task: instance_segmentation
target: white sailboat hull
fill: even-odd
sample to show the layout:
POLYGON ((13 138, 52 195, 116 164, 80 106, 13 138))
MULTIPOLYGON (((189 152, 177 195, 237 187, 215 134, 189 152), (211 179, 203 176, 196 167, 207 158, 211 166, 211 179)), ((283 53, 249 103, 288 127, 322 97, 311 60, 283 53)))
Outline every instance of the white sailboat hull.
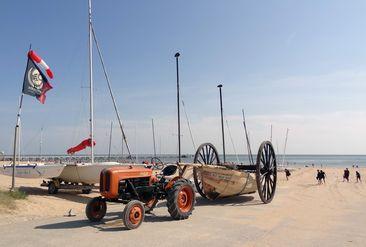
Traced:
MULTIPOLYGON (((64 164, 55 164, 33 163, 26 163, 24 164, 17 164, 15 167, 15 177, 31 179, 35 179, 40 178, 48 179, 52 178, 57 177, 61 174, 65 166, 64 164)), ((12 164, 8 164, 1 167, 0 168, 0 173, 4 175, 11 176, 12 176, 13 169, 12 164)))
POLYGON ((101 162, 99 163, 82 163, 70 164, 66 165, 62 172, 58 177, 58 179, 62 180, 62 181, 74 183, 91 184, 95 184, 99 183, 100 175, 100 174, 103 169, 118 166, 123 166, 127 164, 123 164, 116 162, 101 162))

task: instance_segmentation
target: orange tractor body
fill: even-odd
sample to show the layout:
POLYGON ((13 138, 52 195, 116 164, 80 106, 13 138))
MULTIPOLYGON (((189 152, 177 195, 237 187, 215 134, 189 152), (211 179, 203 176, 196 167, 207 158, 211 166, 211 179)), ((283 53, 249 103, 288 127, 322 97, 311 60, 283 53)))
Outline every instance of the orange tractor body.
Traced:
POLYGON ((155 178, 155 176, 152 176, 152 170, 147 168, 141 167, 126 166, 120 167, 115 167, 103 170, 100 175, 100 192, 103 197, 110 199, 118 199, 119 195, 119 182, 128 179, 144 178, 149 180, 155 178))
POLYGON ((169 165, 164 168, 161 173, 155 176, 152 169, 139 166, 123 166, 104 169, 100 175, 100 197, 96 197, 90 200, 86 207, 86 216, 93 222, 102 220, 106 213, 107 207, 106 202, 117 202, 126 204, 123 214, 123 219, 125 226, 129 229, 134 229, 140 226, 144 219, 145 213, 151 212, 159 200, 167 200, 168 211, 173 219, 179 220, 186 219, 190 216, 194 208, 195 202, 195 191, 191 182, 179 176, 173 176, 177 170, 177 165, 169 165))

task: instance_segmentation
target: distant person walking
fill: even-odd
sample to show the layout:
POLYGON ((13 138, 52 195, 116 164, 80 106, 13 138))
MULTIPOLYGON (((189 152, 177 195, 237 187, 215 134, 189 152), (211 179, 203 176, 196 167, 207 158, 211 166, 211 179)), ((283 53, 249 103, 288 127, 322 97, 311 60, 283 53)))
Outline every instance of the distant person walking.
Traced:
POLYGON ((289 179, 287 178, 290 178, 288 177, 292 175, 291 174, 289 170, 287 169, 283 170, 285 171, 286 178, 288 181, 289 179))
POLYGON ((320 170, 320 178, 324 183, 325 185, 325 179, 326 175, 324 171, 322 170, 320 170))
POLYGON ((321 175, 320 170, 317 170, 317 174, 316 178, 318 182, 318 184, 321 184, 321 175))
POLYGON ((361 180, 361 176, 359 172, 357 170, 356 173, 356 182, 363 182, 361 180))
POLYGON ((347 181, 348 183, 349 181, 349 175, 350 173, 347 167, 344 171, 343 179, 343 183, 346 179, 347 181))

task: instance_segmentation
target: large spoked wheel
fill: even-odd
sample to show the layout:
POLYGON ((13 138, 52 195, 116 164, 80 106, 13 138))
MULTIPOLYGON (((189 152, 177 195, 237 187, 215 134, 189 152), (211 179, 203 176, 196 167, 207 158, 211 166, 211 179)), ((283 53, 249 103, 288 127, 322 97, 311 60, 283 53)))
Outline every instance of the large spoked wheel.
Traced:
POLYGON ((173 219, 178 220, 187 219, 194 209, 195 203, 195 194, 194 189, 192 183, 188 180, 182 178, 177 180, 169 190, 167 194, 167 203, 168 211, 173 219))
MULTIPOLYGON (((219 165, 220 163, 219 156, 217 151, 213 144, 209 143, 205 143, 201 145, 200 145, 197 150, 195 154, 194 161, 194 163, 197 163, 209 165, 219 165)), ((200 195, 205 198, 208 198, 206 194, 204 193, 202 181, 201 176, 198 170, 194 166, 193 171, 194 182, 197 190, 200 195)))
POLYGON ((93 222, 97 222, 103 219, 106 213, 107 208, 105 200, 104 201, 101 197, 98 197, 91 199, 88 203, 86 207, 86 215, 89 220, 93 222))
POLYGON ((130 229, 135 229, 139 227, 143 221, 145 216, 145 211, 144 206, 141 201, 135 200, 131 200, 126 206, 123 212, 123 222, 127 229, 132 230, 130 229))
POLYGON ((259 195, 263 203, 270 203, 274 196, 276 188, 277 176, 277 166, 275 153, 272 145, 270 141, 266 141, 261 144, 259 149, 257 157, 256 170, 256 181, 259 195))

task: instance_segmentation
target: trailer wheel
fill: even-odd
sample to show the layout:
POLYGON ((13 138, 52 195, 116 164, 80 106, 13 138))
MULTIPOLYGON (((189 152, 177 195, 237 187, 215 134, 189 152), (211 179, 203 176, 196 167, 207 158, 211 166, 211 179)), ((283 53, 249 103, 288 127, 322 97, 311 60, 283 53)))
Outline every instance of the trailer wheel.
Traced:
POLYGON ((107 208, 106 201, 102 199, 104 198, 99 197, 95 197, 89 201, 86 207, 86 215, 89 220, 93 222, 98 222, 103 219, 106 213, 107 208))
POLYGON ((123 212, 123 222, 127 229, 132 230, 130 229, 135 229, 139 227, 143 221, 145 216, 145 211, 144 206, 141 201, 135 200, 133 200, 126 204, 124 211, 123 212))
POLYGON ((91 189, 82 189, 82 193, 85 194, 90 194, 91 193, 91 189))
POLYGON ((54 181, 50 181, 48 185, 48 193, 51 194, 57 194, 58 192, 58 188, 57 188, 55 183, 54 181))
MULTIPOLYGON (((199 146, 195 154, 193 163, 197 163, 209 165, 220 165, 220 162, 218 153, 216 149, 213 144, 209 143, 204 143, 199 146)), ((194 181, 197 191, 201 196, 205 198, 209 198, 209 196, 205 194, 203 187, 203 182, 201 178, 201 175, 196 167, 193 168, 193 173, 194 181)))
POLYGON ((195 203, 195 193, 193 185, 190 181, 182 178, 177 180, 173 185, 171 189, 167 193, 167 203, 168 211, 173 219, 178 220, 187 219, 194 209, 195 203))
POLYGON ((258 192, 262 202, 266 204, 271 202, 274 197, 276 188, 277 178, 277 164, 274 149, 270 141, 264 141, 261 145, 258 151, 256 167, 256 180, 258 192))

